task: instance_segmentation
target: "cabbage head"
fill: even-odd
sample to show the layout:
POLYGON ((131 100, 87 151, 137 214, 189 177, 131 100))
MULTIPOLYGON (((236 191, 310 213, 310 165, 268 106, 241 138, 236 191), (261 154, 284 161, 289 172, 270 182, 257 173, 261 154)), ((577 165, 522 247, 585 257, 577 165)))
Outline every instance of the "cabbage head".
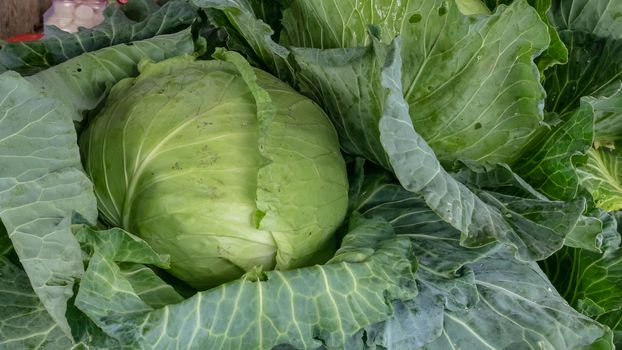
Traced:
POLYGON ((115 85, 105 105, 81 135, 80 144, 85 169, 93 181, 101 214, 109 225, 121 227, 144 238, 156 251, 171 255, 171 274, 202 290, 234 279, 258 266, 264 269, 290 269, 321 262, 333 253, 334 232, 345 216, 348 188, 345 164, 340 152, 337 134, 324 112, 314 103, 268 73, 252 68, 240 56, 223 54, 228 60, 195 61, 189 57, 179 57, 158 63, 142 62, 139 77, 126 79, 115 85))

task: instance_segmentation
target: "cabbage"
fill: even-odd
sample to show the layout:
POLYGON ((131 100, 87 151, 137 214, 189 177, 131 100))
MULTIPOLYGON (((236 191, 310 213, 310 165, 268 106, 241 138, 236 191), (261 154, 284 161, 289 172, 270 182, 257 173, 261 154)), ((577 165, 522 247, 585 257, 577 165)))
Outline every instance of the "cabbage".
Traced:
POLYGON ((240 71, 233 63, 219 60, 198 61, 182 56, 158 63, 144 62, 140 67, 140 76, 120 81, 112 90, 107 103, 81 136, 80 143, 85 169, 93 181, 100 210, 107 223, 134 233, 145 239, 157 252, 171 255, 171 273, 199 290, 235 279, 257 266, 267 270, 285 270, 321 262, 334 253, 331 237, 345 215, 347 203, 347 177, 335 130, 323 111, 311 101, 274 77, 259 70, 240 71))

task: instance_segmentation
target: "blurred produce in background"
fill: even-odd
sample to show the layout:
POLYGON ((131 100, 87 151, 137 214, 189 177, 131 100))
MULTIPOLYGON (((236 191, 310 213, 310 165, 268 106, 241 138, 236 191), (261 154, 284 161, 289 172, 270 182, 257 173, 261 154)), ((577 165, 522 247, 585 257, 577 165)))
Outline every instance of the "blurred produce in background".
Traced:
POLYGON ((51 6, 53 0, 0 0, 0 39, 5 39, 20 34, 36 32, 41 31, 43 26, 42 17, 43 13, 51 6))

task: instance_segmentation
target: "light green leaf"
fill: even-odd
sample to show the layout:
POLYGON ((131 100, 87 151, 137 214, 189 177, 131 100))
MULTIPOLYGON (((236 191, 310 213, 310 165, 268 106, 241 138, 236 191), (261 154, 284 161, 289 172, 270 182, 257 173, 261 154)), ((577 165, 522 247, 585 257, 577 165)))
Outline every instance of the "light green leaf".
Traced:
MULTIPOLYGON (((541 19, 547 24, 550 37, 550 45, 536 60, 536 61, 541 72, 557 64, 566 64, 568 60, 568 51, 563 42, 562 42, 556 29, 550 22, 548 18, 548 14, 551 7, 551 0, 528 0, 529 4, 536 9, 541 19)), ((491 10, 502 4, 507 5, 515 0, 485 0, 485 2, 491 10)))
MULTIPOLYGON (((414 257, 409 239, 395 236, 389 224, 381 220, 355 219, 342 247, 328 264, 287 271, 266 271, 264 280, 254 281, 242 279, 199 293, 183 302, 146 313, 130 321, 123 319, 107 319, 118 336, 143 348, 166 348, 180 345, 184 348, 229 349, 235 348, 254 349, 264 349, 287 343, 297 349, 315 349, 323 345, 330 349, 342 348, 346 343, 361 345, 362 339, 351 338, 364 327, 387 319, 392 315, 391 300, 412 300, 416 294, 412 269, 414 257)), ((116 305, 117 300, 108 300, 112 305, 116 305)), ((98 288, 95 284, 88 288, 98 288)))
POLYGON ((587 164, 579 168, 578 173, 581 183, 593 196, 597 207, 602 208, 609 211, 622 209, 622 173, 619 172, 619 164, 622 160, 621 150, 618 148, 611 150, 604 148, 597 150, 592 148, 588 153, 588 159, 587 164))
POLYGON ((72 348, 72 340, 66 335, 58 324, 52 319, 44 306, 32 289, 28 277, 24 271, 5 257, 0 257, 0 348, 8 350, 34 349, 47 349, 51 350, 72 348))
POLYGON ((404 96, 409 105, 409 110, 415 129, 427 142, 442 162, 448 163, 458 159, 467 159, 479 162, 499 162, 512 163, 518 159, 520 149, 526 145, 530 137, 543 121, 542 106, 545 94, 540 82, 540 77, 533 59, 548 47, 550 39, 547 27, 527 1, 516 1, 506 7, 501 5, 492 16, 465 16, 460 14, 451 1, 447 3, 446 14, 440 17, 437 9, 443 2, 423 1, 417 11, 426 19, 410 25, 401 34, 403 41, 402 47, 404 96))
POLYGON ((86 271, 82 278, 75 302, 76 307, 80 310, 112 337, 119 338, 115 333, 116 327, 116 322, 108 318, 112 313, 120 321, 134 315, 146 312, 162 306, 179 302, 184 300, 175 290, 156 275, 153 271, 141 264, 150 264, 164 268, 169 267, 169 257, 157 253, 143 240, 120 229, 116 228, 104 231, 97 231, 86 227, 76 231, 76 236, 86 250, 92 254, 86 271))
POLYGON ((432 151, 415 131, 407 114, 408 108, 402 98, 400 81, 398 80, 401 63, 398 55, 392 55, 383 71, 383 84, 389 92, 386 100, 384 114, 380 122, 381 141, 391 160, 392 166, 400 182, 406 189, 415 193, 421 193, 429 207, 438 215, 462 232, 461 243, 467 246, 480 246, 490 242, 493 238, 514 247, 520 260, 541 259, 547 257, 562 246, 566 231, 560 231, 557 226, 572 227, 584 209, 584 203, 542 202, 535 204, 523 199, 514 200, 499 194, 489 194, 482 192, 477 196, 461 183, 452 178, 439 164, 432 151), (562 221, 542 230, 535 230, 540 225, 530 226, 531 219, 529 213, 535 207, 541 209, 548 207, 545 211, 556 211, 560 214, 569 209, 572 213, 565 222, 564 215, 555 215, 562 221), (504 197, 499 200, 495 197, 504 197))
POLYGON ((97 231, 88 227, 82 227, 75 230, 75 236, 83 247, 87 247, 89 251, 100 254, 111 261, 116 262, 125 262, 151 264, 164 268, 169 268, 169 256, 158 254, 144 241, 140 238, 119 228, 114 228, 103 231, 97 231))
POLYGON ((77 211, 86 219, 94 222, 97 215, 95 200, 90 182, 82 172, 71 111, 58 101, 39 95, 33 86, 15 72, 7 72, 0 75, 0 129, 0 217, 35 291, 61 329, 69 335, 69 326, 65 318, 66 302, 71 297, 74 280, 83 273, 82 258, 79 246, 70 229, 72 211, 77 211))
POLYGON ((185 1, 170 1, 152 13, 155 0, 131 0, 126 6, 119 8, 115 6, 108 9, 108 17, 105 22, 91 29, 84 29, 72 34, 58 31, 41 40, 29 42, 9 43, 0 50, 0 73, 9 70, 14 70, 24 74, 32 74, 63 62, 84 53, 119 44, 147 39, 159 35, 173 33, 189 27, 197 19, 196 9, 185 1), (127 7, 128 14, 124 13, 127 7))
POLYGON ((119 265, 124 277, 129 281, 137 295, 147 304, 154 308, 164 307, 165 305, 174 304, 183 301, 184 298, 171 286, 165 282, 155 273, 153 269, 141 264, 131 263, 123 263, 119 265))

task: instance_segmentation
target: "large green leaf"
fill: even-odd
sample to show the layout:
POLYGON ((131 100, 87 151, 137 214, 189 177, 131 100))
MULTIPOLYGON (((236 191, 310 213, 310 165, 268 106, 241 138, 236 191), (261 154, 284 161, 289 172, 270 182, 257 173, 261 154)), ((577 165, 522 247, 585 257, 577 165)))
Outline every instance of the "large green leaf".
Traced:
POLYGON ((542 120, 541 104, 544 94, 533 58, 549 45, 548 30, 536 11, 524 1, 517 1, 508 7, 502 6, 492 16, 464 15, 456 3, 438 0, 401 2, 379 1, 373 6, 367 6, 365 1, 338 2, 328 1, 292 1, 284 12, 280 44, 291 46, 298 63, 305 66, 302 78, 296 71, 294 79, 289 78, 293 71, 287 62, 288 50, 274 41, 269 27, 255 17, 250 5, 244 1, 199 1, 194 2, 200 6, 214 6, 222 10, 228 21, 229 31, 245 38, 259 60, 278 76, 287 80, 311 80, 314 84, 330 76, 323 84, 310 87, 301 81, 301 88, 310 92, 317 101, 337 100, 337 106, 323 105, 337 126, 345 150, 386 165, 375 126, 380 117, 377 101, 379 77, 372 74, 377 68, 357 72, 361 81, 342 81, 340 73, 349 74, 347 65, 341 64, 363 54, 361 50, 337 50, 318 61, 316 51, 302 48, 349 48, 366 46, 373 41, 367 30, 370 24, 374 25, 370 31, 387 44, 397 35, 401 35, 405 50, 401 50, 405 68, 401 77, 415 127, 443 161, 450 162, 458 158, 468 158, 480 161, 512 161, 542 120), (320 64, 334 63, 323 72, 316 72, 308 66, 314 62, 320 64), (320 28, 311 31, 304 28, 320 28), (256 30, 263 25, 264 30, 256 30))
POLYGON ((66 302, 71 297, 74 280, 83 273, 82 260, 79 246, 70 229, 72 211, 79 211, 83 217, 94 222, 97 216, 95 200, 90 182, 82 172, 70 110, 59 102, 36 93, 34 87, 16 73, 7 72, 0 75, 0 107, 3 117, 0 121, 0 170, 0 218, 5 226, 14 248, 31 280, 34 290, 55 320, 68 335, 69 327, 65 318, 66 302))
POLYGON ((239 280, 199 293, 183 302, 140 314, 148 309, 131 291, 127 283, 117 278, 111 269, 103 266, 99 260, 91 260, 90 264, 98 264, 97 283, 81 283, 80 295, 92 297, 82 299, 94 319, 110 333, 127 343, 135 344, 142 348, 167 348, 172 347, 222 349, 263 349, 285 344, 302 349, 314 349, 323 345, 330 349, 359 344, 364 340, 352 337, 364 327, 387 319, 392 315, 391 300, 412 300, 416 294, 413 271, 414 257, 409 239, 395 236, 390 225, 382 220, 367 220, 362 218, 353 220, 351 232, 345 237, 341 248, 328 264, 287 271, 254 272, 239 280), (107 284, 114 287, 103 289, 108 294, 103 299, 100 294, 101 286, 107 284), (116 311, 114 319, 108 316, 111 309, 116 311))
POLYGON ((518 157, 518 151, 522 149, 543 120, 542 104, 545 94, 539 82, 540 77, 533 59, 548 47, 550 39, 546 25, 542 22, 537 13, 526 1, 516 1, 507 7, 501 6, 490 16, 463 16, 452 1, 444 2, 423 1, 416 11, 421 14, 422 20, 409 26, 402 32, 403 44, 402 48, 404 97, 409 104, 411 117, 415 128, 435 152, 441 161, 450 162, 456 159, 469 159, 481 162, 514 162, 518 157), (448 13, 440 16, 443 6, 448 13))
MULTIPOLYGON (((573 310, 559 295, 543 273, 535 263, 524 263, 516 261, 506 251, 501 251, 466 267, 472 271, 480 301, 471 307, 460 310, 446 310, 444 319, 442 335, 434 342, 427 345, 425 349, 446 349, 453 348, 476 349, 536 348, 551 349, 570 349, 589 346, 607 336, 610 330, 591 319, 573 310)), ((604 341, 603 349, 613 349, 613 345, 604 341)))
MULTIPOLYGON (((507 249, 495 243, 475 250, 460 246, 459 233, 433 213, 421 199, 397 185, 386 182, 387 178, 384 174, 368 173, 366 184, 362 188, 357 209, 367 216, 380 216, 392 223, 397 234, 410 237, 419 263, 417 279, 419 293, 414 300, 396 303, 396 317, 383 323, 368 327, 368 342, 388 348, 422 348, 427 349, 470 348, 538 348, 542 343, 546 349, 568 348, 590 344, 605 334, 606 329, 571 309, 556 292, 535 264, 522 263, 514 259, 507 249)), ((523 194, 525 204, 538 200, 542 206, 548 200, 530 188, 519 178, 506 171, 498 170, 494 172, 459 174, 471 186, 477 184, 492 195, 503 193, 523 194)), ((561 228, 555 224, 564 221, 563 216, 554 214, 540 217, 537 225, 561 228)), ((615 243, 606 238, 608 246, 615 243)), ((538 212, 538 205, 534 205, 534 213, 538 212)))
POLYGON ((24 271, 5 257, 0 257, 0 348, 9 350, 28 349, 69 349, 72 345, 72 341, 50 315, 39 298, 34 292, 30 284, 28 277, 24 271))
MULTIPOLYGON (((380 123, 381 141, 390 158, 394 170, 403 187, 415 193, 422 193, 427 203, 437 214, 462 232, 462 245, 475 246, 489 242, 491 238, 513 246, 517 250, 517 254, 522 260, 541 259, 548 256, 561 247, 566 233, 573 228, 586 205, 581 201, 572 203, 546 202, 539 198, 533 202, 521 198, 515 199, 500 193, 477 192, 477 196, 465 186, 448 175, 435 159, 432 152, 416 133, 407 115, 408 110, 401 96, 401 87, 398 79, 400 63, 398 55, 394 55, 391 64, 386 65, 382 72, 383 84, 389 91, 380 123), (555 218, 560 221, 549 227, 531 224, 532 220, 539 221, 545 220, 555 218), (537 212, 553 214, 553 216, 537 218, 537 212), (560 225, 566 230, 559 230, 560 225)), ((481 189, 490 184, 477 184, 481 189)))
POLYGON ((185 33, 159 37, 135 44, 109 48, 70 60, 39 76, 33 76, 26 79, 13 72, 6 72, 0 75, 0 159, 0 217, 35 291, 53 318, 68 335, 70 331, 65 317, 67 300, 72 296, 74 280, 83 274, 82 258, 79 246, 70 229, 73 213, 77 212, 87 221, 94 223, 98 214, 91 184, 82 171, 73 119, 79 119, 78 109, 86 100, 99 100, 116 81, 135 73, 138 61, 143 58, 160 59, 173 55, 192 53, 194 47, 190 31, 185 33), (56 92, 48 93, 44 89, 53 90, 54 82, 64 78, 66 82, 58 86, 67 95, 62 100, 54 99, 56 92), (74 68, 84 64, 86 81, 73 81, 64 73, 81 75, 74 68), (117 59, 118 64, 102 63, 101 59, 117 59))
POLYGON ((155 0, 131 0, 126 6, 119 8, 113 6, 107 10, 108 18, 101 24, 91 29, 84 29, 72 34, 59 31, 54 31, 43 39, 38 41, 13 43, 6 44, 0 51, 0 72, 8 70, 14 70, 24 74, 32 74, 70 59, 84 53, 119 44, 147 39, 159 35, 177 32, 190 26, 197 18, 196 10, 185 1, 170 1, 154 12, 155 0))

